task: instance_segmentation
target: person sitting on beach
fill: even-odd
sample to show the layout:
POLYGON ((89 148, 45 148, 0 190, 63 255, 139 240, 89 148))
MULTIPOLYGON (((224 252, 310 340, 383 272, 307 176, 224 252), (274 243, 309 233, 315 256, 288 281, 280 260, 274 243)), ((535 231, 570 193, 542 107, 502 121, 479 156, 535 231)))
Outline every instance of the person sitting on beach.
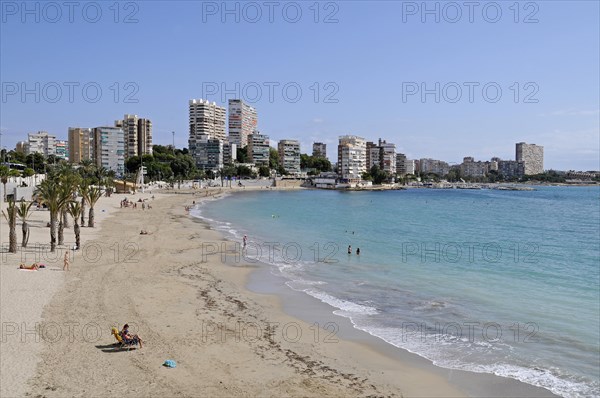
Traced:
POLYGON ((130 334, 128 328, 129 328, 128 324, 125 324, 120 334, 122 338, 126 344, 139 344, 141 350, 142 346, 142 339, 136 334, 130 334))
POLYGON ((35 262, 30 266, 28 266, 23 263, 20 264, 19 269, 32 270, 38 270, 39 268, 39 267, 37 262, 35 262))

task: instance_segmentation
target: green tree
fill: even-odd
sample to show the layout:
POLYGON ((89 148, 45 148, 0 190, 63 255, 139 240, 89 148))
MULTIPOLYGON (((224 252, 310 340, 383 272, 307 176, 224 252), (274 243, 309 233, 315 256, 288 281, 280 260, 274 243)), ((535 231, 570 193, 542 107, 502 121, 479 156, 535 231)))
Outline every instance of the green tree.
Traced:
POLYGON ((17 209, 14 200, 10 200, 7 207, 6 211, 1 211, 8 223, 9 229, 9 253, 17 253, 17 238, 16 231, 17 209))
POLYGON ((270 175, 270 168, 266 166, 260 166, 258 171, 259 175, 259 176, 264 177, 269 177, 270 175))
POLYGON ((17 210, 17 216, 21 219, 22 225, 22 247, 27 247, 28 242, 29 238, 29 227, 27 221, 31 214, 30 209, 34 202, 29 202, 21 201, 17 210))
POLYGON ((73 202, 69 202, 68 209, 69 214, 73 217, 74 221, 74 231, 76 242, 76 247, 80 249, 80 226, 78 221, 81 216, 82 220, 83 210, 81 202, 71 201, 73 202))
POLYGON ((278 170, 277 169, 279 165, 279 155, 277 150, 271 147, 269 147, 269 167, 272 169, 278 170))
POLYGON ((94 227, 94 207, 99 199, 103 196, 103 192, 101 188, 92 186, 89 190, 87 197, 87 201, 90 208, 88 216, 88 227, 94 227))
POLYGON ((0 166, 0 181, 3 185, 3 198, 6 202, 7 194, 6 189, 6 185, 10 176, 10 170, 7 166, 1 165, 0 166))
POLYGON ((64 205, 64 202, 69 200, 62 193, 60 184, 56 181, 52 179, 46 179, 38 186, 38 196, 47 207, 50 213, 50 232, 51 240, 50 238, 51 252, 55 252, 56 242, 56 229, 57 219, 61 209, 64 205))
POLYGON ((31 154, 27 155, 26 159, 26 163, 27 167, 29 167, 33 169, 39 174, 44 172, 46 163, 43 154, 36 152, 31 154))
POLYGON ((242 148, 238 147, 236 150, 236 158, 238 163, 248 163, 248 151, 247 153, 248 148, 247 146, 242 148))

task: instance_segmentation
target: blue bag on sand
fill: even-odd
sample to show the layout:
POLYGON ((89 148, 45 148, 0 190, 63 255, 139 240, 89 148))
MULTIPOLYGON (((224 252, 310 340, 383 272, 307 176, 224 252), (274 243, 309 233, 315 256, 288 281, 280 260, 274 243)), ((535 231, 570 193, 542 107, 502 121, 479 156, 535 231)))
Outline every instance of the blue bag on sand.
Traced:
POLYGON ((171 368, 175 368, 176 366, 176 362, 172 360, 166 360, 163 364, 163 366, 171 368))

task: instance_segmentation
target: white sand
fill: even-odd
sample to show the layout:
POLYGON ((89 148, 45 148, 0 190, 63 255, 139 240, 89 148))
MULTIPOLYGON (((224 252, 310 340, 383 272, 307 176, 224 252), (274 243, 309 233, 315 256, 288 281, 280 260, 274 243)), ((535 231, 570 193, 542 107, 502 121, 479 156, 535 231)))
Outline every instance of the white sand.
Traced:
MULTIPOLYGON (((1 376, 0 397, 11 397, 24 396, 26 391, 26 381, 35 374, 36 367, 39 361, 39 355, 44 345, 43 339, 52 340, 57 337, 57 328, 52 325, 42 325, 42 312, 53 296, 64 284, 66 273, 62 271, 64 252, 75 245, 75 239, 72 220, 70 218, 70 228, 64 230, 65 246, 58 246, 55 254, 49 251, 50 233, 46 225, 49 220, 49 212, 33 210, 28 222, 30 229, 28 248, 21 248, 21 222, 17 221, 17 230, 18 250, 16 254, 7 253, 9 232, 7 223, 4 217, 0 217, 0 245, 4 250, 0 255, 0 321, 2 326, 0 341, 0 372, 1 376), (17 269, 21 261, 29 265, 36 261, 45 264, 48 268, 37 271, 26 271, 17 269)), ((104 219, 116 211, 123 196, 119 195, 108 198, 102 197, 95 206, 95 228, 81 227, 81 239, 82 245, 97 235, 104 219)), ((70 268, 78 267, 78 253, 70 268)), ((89 207, 86 207, 86 224, 89 207)), ((6 209, 5 202, 2 210, 6 209)))

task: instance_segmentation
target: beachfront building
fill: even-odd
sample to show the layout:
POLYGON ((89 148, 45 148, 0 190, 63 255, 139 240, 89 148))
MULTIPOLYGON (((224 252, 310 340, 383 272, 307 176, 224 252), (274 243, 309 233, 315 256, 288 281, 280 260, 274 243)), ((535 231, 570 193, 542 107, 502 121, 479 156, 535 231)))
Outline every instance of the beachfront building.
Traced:
POLYGON ((462 162, 460 166, 460 171, 462 176, 469 177, 486 177, 490 170, 490 162, 475 161, 473 157, 464 157, 462 162))
POLYGON ((217 171, 223 168, 224 163, 223 148, 223 141, 217 138, 213 138, 208 134, 200 134, 197 139, 196 148, 196 155, 195 159, 197 168, 203 170, 217 171))
POLYGON ((442 177, 448 174, 450 170, 448 163, 444 161, 427 158, 423 158, 419 160, 420 172, 426 174, 431 173, 436 174, 441 177, 442 177))
POLYGON ((85 160, 94 160, 94 136, 92 128, 69 127, 68 132, 68 137, 69 163, 78 164, 85 160))
POLYGON ((258 122, 256 109, 239 99, 230 99, 228 103, 229 113, 228 117, 229 141, 238 147, 242 148, 248 146, 248 138, 258 127, 257 121, 258 122))
POLYGON ((140 118, 136 115, 132 115, 126 114, 122 120, 115 120, 115 126, 123 130, 125 142, 125 154, 126 158, 134 156, 140 156, 144 154, 152 154, 152 122, 148 119, 140 118))
POLYGON ((520 177, 524 175, 524 164, 525 163, 511 160, 501 160, 497 159, 497 167, 498 173, 506 178, 520 177))
POLYGON ((94 158, 94 162, 98 167, 102 167, 115 172, 117 176, 123 175, 125 171, 124 163, 125 159, 125 142, 123 130, 117 127, 110 127, 97 127, 93 129, 94 158))
POLYGON ((279 163, 284 169, 287 173, 296 175, 300 173, 301 169, 300 146, 300 142, 296 140, 285 139, 279 141, 278 146, 279 163))
POLYGON ((396 148, 394 143, 388 143, 384 140, 379 139, 378 146, 380 150, 380 168, 387 173, 392 176, 396 174, 396 148))
POLYGON ((313 143, 312 156, 314 157, 318 157, 327 158, 326 145, 327 144, 319 142, 315 142, 313 143))
POLYGON ((351 135, 339 136, 337 171, 339 176, 344 182, 351 183, 356 183, 361 181, 363 173, 367 171, 366 152, 366 142, 364 138, 351 135))
POLYGON ((396 170, 397 174, 402 175, 408 174, 406 172, 405 163, 404 163, 407 159, 406 155, 401 153, 397 153, 396 156, 396 170))
POLYGON ((237 159, 237 146, 235 143, 231 143, 228 139, 223 142, 223 163, 226 164, 233 164, 237 159))
POLYGON ((415 174, 415 160, 411 160, 407 159, 406 155, 399 152, 396 156, 396 173, 401 176, 409 174, 415 174))
POLYGON ((69 156, 68 147, 68 141, 64 140, 57 140, 56 143, 55 156, 63 160, 68 161, 68 154, 69 156))
POLYGON ((226 111, 224 107, 218 106, 215 102, 211 102, 201 99, 193 99, 189 101, 189 137, 188 141, 190 154, 194 159, 197 165, 202 163, 200 156, 198 144, 204 135, 224 141, 226 137, 225 134, 225 117, 226 111))
POLYGON ((366 168, 368 172, 375 165, 380 166, 380 150, 378 146, 373 142, 366 142, 366 168))
POLYGON ((254 164, 256 167, 265 166, 269 167, 269 151, 270 145, 269 140, 269 136, 261 134, 256 130, 253 134, 249 135, 248 140, 247 152, 250 163, 254 164))
POLYGON ((382 170, 392 175, 396 175, 396 155, 395 144, 391 143, 388 143, 384 140, 379 139, 377 144, 370 142, 366 142, 366 148, 367 170, 371 170, 372 167, 376 165, 382 170))
POLYGON ((56 136, 50 134, 44 131, 41 131, 37 133, 32 133, 28 134, 28 139, 27 144, 24 151, 26 155, 33 153, 41 153, 46 157, 50 155, 56 155, 56 136))
POLYGON ((527 144, 523 142, 516 144, 516 162, 523 162, 524 166, 524 175, 531 175, 540 174, 544 172, 543 161, 543 146, 539 146, 534 144, 527 144))

